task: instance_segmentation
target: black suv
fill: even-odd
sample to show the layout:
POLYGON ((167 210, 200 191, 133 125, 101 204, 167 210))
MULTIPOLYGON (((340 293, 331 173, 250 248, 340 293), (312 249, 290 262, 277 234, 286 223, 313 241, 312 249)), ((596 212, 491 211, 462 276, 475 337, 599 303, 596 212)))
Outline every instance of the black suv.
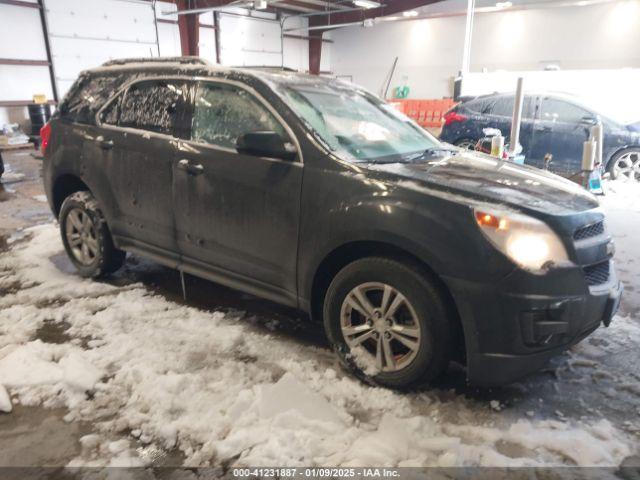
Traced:
POLYGON ((310 313, 312 319, 323 321, 330 341, 342 362, 358 375, 388 387, 413 387, 430 382, 444 372, 450 360, 466 362, 469 381, 478 384, 504 384, 542 366, 546 360, 610 321, 618 305, 621 289, 612 265, 613 246, 596 199, 575 184, 554 175, 444 145, 394 109, 360 88, 330 79, 286 72, 218 68, 192 57, 149 62, 119 61, 82 73, 42 133, 45 153, 44 182, 51 208, 59 220, 64 247, 82 276, 99 277, 121 267, 127 250, 164 264, 310 313))

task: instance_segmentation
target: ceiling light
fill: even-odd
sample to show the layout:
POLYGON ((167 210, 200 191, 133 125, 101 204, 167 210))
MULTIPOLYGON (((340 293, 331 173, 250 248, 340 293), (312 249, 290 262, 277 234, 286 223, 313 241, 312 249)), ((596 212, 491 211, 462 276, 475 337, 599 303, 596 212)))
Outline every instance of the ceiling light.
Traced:
POLYGON ((414 17, 418 16, 418 12, 415 10, 411 10, 407 11, 404 11, 403 14, 404 17, 414 17))
POLYGON ((258 10, 263 10, 267 8, 268 7, 267 0, 256 0, 254 4, 254 8, 258 10))
POLYGON ((373 0, 353 0, 354 5, 366 9, 377 8, 381 6, 382 5, 378 2, 373 0))
POLYGON ((586 1, 580 1, 575 4, 578 6, 584 6, 588 5, 588 2, 586 1))
POLYGON ((367 28, 375 26, 374 25, 374 19, 365 19, 363 23, 363 26, 367 28))
POLYGON ((510 1, 505 1, 501 2, 497 2, 495 6, 498 8, 508 8, 512 6, 514 4, 510 1))

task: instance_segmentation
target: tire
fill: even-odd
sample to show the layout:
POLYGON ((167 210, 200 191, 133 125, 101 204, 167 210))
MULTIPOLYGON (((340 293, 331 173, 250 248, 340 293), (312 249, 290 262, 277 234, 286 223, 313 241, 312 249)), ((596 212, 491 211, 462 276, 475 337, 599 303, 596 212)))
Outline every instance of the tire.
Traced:
MULTIPOLYGON (((451 357, 453 333, 447 307, 435 283, 428 274, 395 260, 376 257, 370 257, 355 261, 342 269, 331 282, 325 297, 323 312, 325 330, 332 347, 344 366, 362 380, 382 386, 397 389, 417 388, 433 382, 446 370, 451 357), (356 308, 352 308, 348 296, 352 301, 358 292, 363 292, 371 306, 380 305, 379 312, 369 318, 369 329, 346 339, 351 329, 364 329, 365 316, 356 308), (387 318, 384 312, 384 291, 388 288, 402 294, 408 303, 401 306, 387 318), (374 355, 384 338, 388 339, 393 365, 388 364, 386 357, 380 361, 374 355), (404 349, 412 351, 398 340, 398 331, 412 332, 411 336, 401 336, 415 346, 415 353, 403 353, 404 349), (371 329, 377 331, 359 345, 351 347, 369 333, 371 329), (386 326, 379 325, 381 315, 386 326), (375 289, 381 287, 385 288, 381 292, 375 289), (415 337, 416 327, 420 337, 415 337), (414 313, 416 317, 408 320, 414 313)), ((394 300, 387 300, 387 314, 391 311, 394 300)), ((388 298, 395 299, 392 292, 388 298)), ((382 351, 387 352, 383 344, 382 351)))
POLYGON ((60 210, 59 221, 63 244, 67 254, 81 276, 88 278, 97 278, 114 272, 120 268, 124 262, 126 256, 125 252, 115 248, 109 229, 97 202, 91 193, 86 191, 74 193, 65 199, 60 210))
POLYGON ((477 142, 477 141, 470 138, 463 138, 456 141, 455 141, 454 145, 469 150, 475 150, 475 146, 477 142))
POLYGON ((640 148, 635 147, 622 150, 613 155, 607 166, 607 170, 610 174, 611 179, 614 180, 622 179, 623 180, 640 182, 640 148))

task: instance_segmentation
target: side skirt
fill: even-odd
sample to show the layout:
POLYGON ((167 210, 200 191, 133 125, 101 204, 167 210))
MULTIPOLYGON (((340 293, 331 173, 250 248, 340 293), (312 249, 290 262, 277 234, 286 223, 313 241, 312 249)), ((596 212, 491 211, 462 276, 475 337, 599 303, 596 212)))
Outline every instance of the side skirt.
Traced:
POLYGON ((131 238, 119 236, 114 236, 114 241, 118 248, 145 257, 169 268, 180 270, 198 277, 265 299, 294 308, 299 308, 299 302, 296 294, 288 291, 224 269, 207 264, 191 258, 182 256, 131 238))

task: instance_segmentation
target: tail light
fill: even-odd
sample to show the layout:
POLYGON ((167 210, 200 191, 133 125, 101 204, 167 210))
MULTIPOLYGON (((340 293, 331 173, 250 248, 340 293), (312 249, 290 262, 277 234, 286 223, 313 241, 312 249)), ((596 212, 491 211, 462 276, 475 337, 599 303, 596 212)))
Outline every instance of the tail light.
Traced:
POLYGON ((40 131, 41 143, 41 150, 42 154, 45 154, 50 139, 51 129, 50 123, 46 123, 41 129, 40 131))
POLYGON ((455 122, 462 122, 467 121, 468 117, 453 110, 451 110, 444 115, 444 125, 449 125, 455 122))

